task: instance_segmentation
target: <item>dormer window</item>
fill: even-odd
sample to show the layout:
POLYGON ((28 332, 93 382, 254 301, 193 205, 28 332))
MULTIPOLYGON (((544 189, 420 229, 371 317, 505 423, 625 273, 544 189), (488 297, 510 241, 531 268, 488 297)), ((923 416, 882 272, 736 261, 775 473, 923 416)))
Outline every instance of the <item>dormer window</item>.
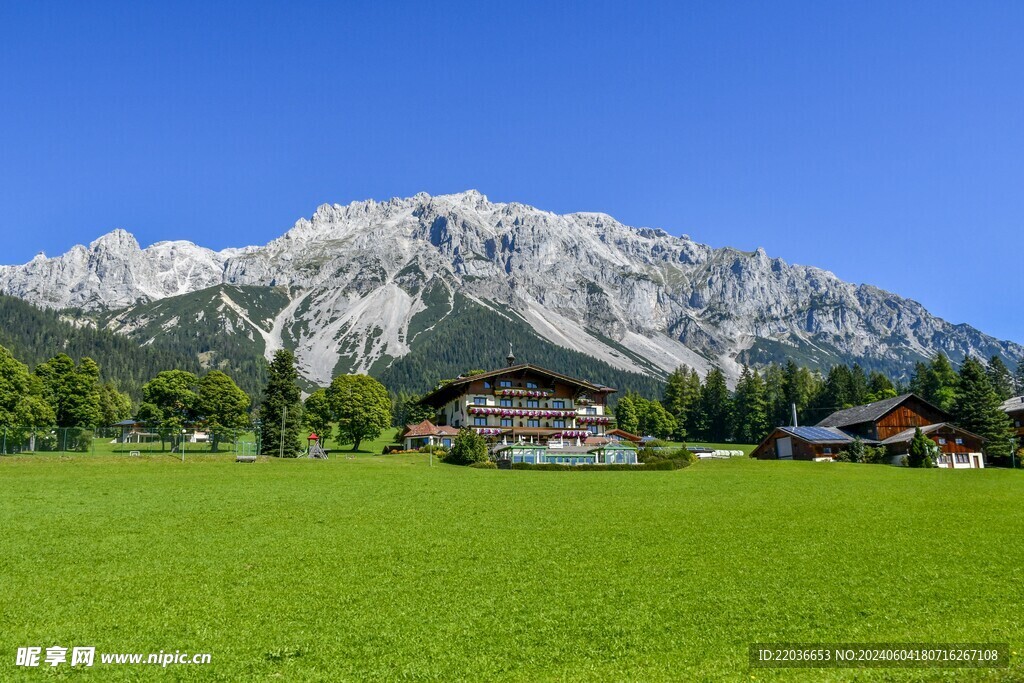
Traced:
POLYGON ((530 381, 526 382, 526 388, 531 389, 537 389, 538 385, 534 382, 528 382, 530 381))
POLYGON ((504 388, 511 388, 513 383, 509 380, 500 380, 499 383, 499 387, 504 388))

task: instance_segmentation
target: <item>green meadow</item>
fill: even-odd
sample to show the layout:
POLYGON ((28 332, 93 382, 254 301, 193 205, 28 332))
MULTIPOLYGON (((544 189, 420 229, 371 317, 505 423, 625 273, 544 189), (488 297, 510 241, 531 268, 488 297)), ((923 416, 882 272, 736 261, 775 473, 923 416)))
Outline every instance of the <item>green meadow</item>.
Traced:
POLYGON ((479 470, 429 463, 426 455, 383 456, 335 451, 329 461, 260 459, 256 464, 235 464, 231 455, 188 455, 184 464, 173 455, 50 454, 0 457, 0 680, 444 681, 917 680, 1024 680, 1024 473, 1001 470, 962 471, 910 470, 880 466, 732 460, 707 461, 671 472, 551 472, 479 470), (1016 654, 1009 669, 750 669, 747 643, 766 641, 887 642, 1009 642, 1016 654), (209 652, 209 665, 101 665, 88 669, 15 667, 18 646, 95 646, 98 653, 209 652))

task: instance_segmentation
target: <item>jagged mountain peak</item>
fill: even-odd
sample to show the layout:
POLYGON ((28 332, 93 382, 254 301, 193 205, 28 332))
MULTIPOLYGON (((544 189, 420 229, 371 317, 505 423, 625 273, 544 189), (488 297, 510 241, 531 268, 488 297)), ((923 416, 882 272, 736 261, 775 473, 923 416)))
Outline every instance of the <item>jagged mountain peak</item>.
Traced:
MULTIPOLYGON (((660 375, 683 363, 702 371, 717 365, 735 377, 742 362, 758 364, 791 356, 811 365, 856 360, 866 366, 902 369, 940 349, 954 356, 1000 354, 1015 364, 1024 347, 989 337, 968 326, 955 326, 932 316, 919 304, 868 285, 853 285, 820 268, 790 264, 759 249, 714 248, 655 228, 633 228, 602 212, 553 213, 520 203, 493 203, 478 191, 322 205, 268 245, 214 252, 185 241, 160 242, 142 250, 132 235, 120 229, 56 258, 37 258, 22 266, 0 266, 0 291, 52 308, 118 309, 224 284, 286 291, 286 301, 272 319, 248 314, 245 304, 214 298, 237 315, 228 326, 237 332, 241 319, 266 353, 283 346, 295 348, 304 376, 321 383, 336 371, 381 368, 408 354, 440 320, 457 313, 456 298, 517 321, 547 343, 580 351, 622 370, 660 375)), ((130 312, 113 318, 129 329, 130 312)))

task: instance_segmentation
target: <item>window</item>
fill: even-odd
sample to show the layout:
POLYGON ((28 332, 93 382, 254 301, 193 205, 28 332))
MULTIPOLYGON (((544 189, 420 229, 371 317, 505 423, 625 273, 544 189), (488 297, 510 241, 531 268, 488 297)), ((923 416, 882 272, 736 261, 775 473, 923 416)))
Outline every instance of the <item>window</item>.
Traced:
POLYGON ((594 435, 598 434, 598 426, 596 425, 590 425, 588 428, 589 432, 594 435))
POLYGON ((487 418, 482 416, 474 417, 474 426, 487 426, 487 418))
POLYGON ((527 422, 527 426, 530 427, 539 427, 541 422, 537 419, 529 419, 527 422))
POLYGON ((565 428, 565 420, 554 420, 552 423, 552 427, 557 428, 565 428))
POLYGON ((552 408, 555 409, 563 409, 565 408, 565 404, 564 400, 553 400, 552 403, 552 408))
POLYGON ((537 389, 538 387, 536 383, 534 382, 528 382, 530 381, 526 382, 526 387, 530 389, 537 389))
POLYGON ((963 445, 963 439, 961 438, 956 438, 954 442, 958 445, 963 445))
POLYGON ((481 396, 478 396, 474 397, 474 405, 486 405, 486 398, 481 396))
POLYGON ((955 454, 956 463, 961 464, 966 464, 969 462, 968 455, 963 453, 955 454))
POLYGON ((484 380, 484 388, 488 389, 492 388, 492 385, 490 381, 484 380))
POLYGON ((597 411, 596 407, 587 407, 585 410, 585 414, 590 415, 596 415, 597 411))
POLYGON ((501 407, 512 407, 513 403, 512 399, 506 398, 502 398, 499 403, 501 407))
POLYGON ((828 455, 832 454, 832 448, 830 447, 824 447, 823 450, 824 454, 828 455))
POLYGON ((450 438, 443 438, 442 441, 442 447, 450 449, 452 445, 452 439, 450 438))
POLYGON ((527 407, 530 408, 539 408, 539 400, 535 399, 530 399, 528 400, 527 401, 527 407))
POLYGON ((499 387, 504 388, 511 388, 512 384, 513 383, 509 380, 500 380, 499 383, 499 387))
POLYGON ((513 425, 513 420, 510 418, 502 418, 499 424, 503 427, 512 427, 513 425))
POLYGON ((947 442, 945 438, 940 437, 938 440, 939 444, 941 445, 945 445, 947 442))

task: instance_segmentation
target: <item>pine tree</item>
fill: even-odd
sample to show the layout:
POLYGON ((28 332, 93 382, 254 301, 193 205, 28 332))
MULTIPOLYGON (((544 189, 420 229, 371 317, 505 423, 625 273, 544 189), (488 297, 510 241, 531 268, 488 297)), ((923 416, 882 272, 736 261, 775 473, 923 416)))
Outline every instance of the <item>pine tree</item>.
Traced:
POLYGON ((998 355, 994 355, 990 360, 986 369, 986 372, 992 387, 997 396, 1001 401, 1005 401, 1013 397, 1015 394, 1014 378, 1012 374, 998 355))
POLYGON ((952 410, 955 404, 958 376, 947 356, 940 352, 932 361, 930 367, 930 381, 929 394, 923 397, 940 408, 948 412, 952 410))
POLYGON ((733 421, 735 438, 741 443, 758 443, 766 436, 769 429, 764 383, 759 373, 744 365, 733 397, 734 414, 733 421))
POLYGON ((1001 409, 1001 402, 993 388, 982 363, 973 358, 967 358, 960 368, 953 410, 956 422, 959 426, 984 438, 985 442, 984 450, 987 456, 998 460, 1009 459, 1012 449, 1014 436, 1011 422, 1008 415, 1001 409))
POLYGON ((687 433, 687 425, 700 396, 700 383, 699 376, 687 366, 680 366, 671 373, 667 379, 663 394, 662 404, 671 416, 675 419, 676 427, 673 435, 676 440, 682 441, 686 439, 687 433))
POLYGON ((773 363, 764 368, 762 376, 765 387, 765 403, 769 427, 786 425, 789 421, 789 406, 787 402, 786 374, 779 365, 773 363))
POLYGON ((719 443, 728 441, 731 434, 732 402, 726 383, 724 375, 718 368, 708 371, 702 389, 700 403, 702 421, 700 435, 707 441, 719 443))
POLYGON ((934 456, 937 449, 935 444, 932 440, 925 436, 919 427, 917 427, 913 438, 909 446, 907 458, 907 466, 914 468, 930 468, 936 466, 934 456))
POLYGON ((303 422, 301 392, 297 383, 298 374, 295 368, 293 353, 285 348, 276 352, 269 368, 268 379, 260 409, 262 454, 281 455, 285 457, 296 457, 300 452, 299 436, 303 422))
POLYGON ((870 374, 868 386, 868 393, 864 400, 869 403, 897 396, 896 388, 891 380, 881 372, 874 371, 870 374))
POLYGON ((869 392, 868 385, 868 378, 863 369, 859 364, 855 363, 849 370, 849 400, 851 405, 862 405, 869 402, 867 397, 869 392))
POLYGON ((1024 356, 1018 360, 1015 376, 1015 395, 1019 396, 1024 394, 1024 356))

